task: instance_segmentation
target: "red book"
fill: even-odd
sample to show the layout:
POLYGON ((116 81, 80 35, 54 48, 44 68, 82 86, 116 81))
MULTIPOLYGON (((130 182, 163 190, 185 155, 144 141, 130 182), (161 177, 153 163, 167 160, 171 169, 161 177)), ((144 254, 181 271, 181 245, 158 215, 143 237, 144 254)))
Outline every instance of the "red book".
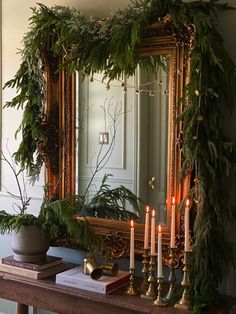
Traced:
POLYGON ((62 258, 53 256, 47 255, 45 260, 41 262, 32 263, 26 262, 22 262, 14 260, 13 255, 5 257, 2 258, 2 264, 4 264, 16 267, 32 270, 36 271, 40 271, 62 263, 62 258))

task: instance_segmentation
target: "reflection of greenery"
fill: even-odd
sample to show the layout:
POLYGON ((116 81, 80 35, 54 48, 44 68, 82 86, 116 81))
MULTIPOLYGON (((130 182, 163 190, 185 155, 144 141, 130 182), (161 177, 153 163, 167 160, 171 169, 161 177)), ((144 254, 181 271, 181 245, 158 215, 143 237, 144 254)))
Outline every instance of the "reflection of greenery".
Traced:
MULTIPOLYGON (((132 218, 139 219, 140 217, 139 207, 138 203, 139 199, 130 190, 123 186, 121 186, 111 189, 109 184, 106 183, 110 175, 104 175, 101 185, 99 189, 92 198, 87 204, 82 204, 79 197, 79 206, 75 206, 78 208, 78 214, 98 217, 119 220, 129 220, 132 218), (134 211, 132 212, 126 210, 128 201, 132 206, 134 211)), ((77 198, 75 198, 76 203, 77 198)))
POLYGON ((63 200, 58 200, 54 202, 48 204, 47 206, 51 207, 58 206, 65 209, 68 208, 69 214, 70 217, 77 214, 83 216, 89 216, 119 220, 128 220, 132 219, 139 220, 140 216, 139 205, 140 199, 127 188, 123 186, 120 186, 113 189, 109 187, 111 186, 107 183, 108 178, 112 175, 104 175, 101 185, 99 189, 90 200, 87 201, 85 195, 77 195, 68 197, 63 200), (133 211, 126 210, 128 202, 133 208, 133 211))

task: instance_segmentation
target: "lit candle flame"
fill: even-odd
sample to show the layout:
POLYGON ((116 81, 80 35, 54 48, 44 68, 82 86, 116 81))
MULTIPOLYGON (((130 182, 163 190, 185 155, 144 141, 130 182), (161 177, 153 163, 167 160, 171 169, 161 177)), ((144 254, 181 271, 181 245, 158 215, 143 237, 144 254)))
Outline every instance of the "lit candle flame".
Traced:
POLYGON ((150 208, 147 204, 146 209, 146 213, 149 213, 150 209, 150 208))
POLYGON ((134 222, 135 221, 131 220, 131 228, 135 227, 134 226, 134 222))
POLYGON ((161 225, 158 225, 158 230, 161 234, 161 225))
POLYGON ((186 205, 188 208, 190 203, 189 199, 187 199, 186 204, 186 205))
POLYGON ((152 210, 152 217, 155 217, 155 210, 152 210))
POLYGON ((173 197, 172 199, 172 203, 174 206, 175 202, 175 197, 173 197))

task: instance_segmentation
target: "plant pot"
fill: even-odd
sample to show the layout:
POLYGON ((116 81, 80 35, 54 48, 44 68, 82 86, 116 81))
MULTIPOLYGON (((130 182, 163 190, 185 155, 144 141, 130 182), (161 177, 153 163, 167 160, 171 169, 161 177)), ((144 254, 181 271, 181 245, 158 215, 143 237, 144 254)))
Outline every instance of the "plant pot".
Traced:
POLYGON ((14 253, 14 259, 21 262, 41 262, 46 258, 46 254, 49 248, 49 236, 44 232, 36 225, 30 225, 26 226, 22 226, 18 231, 13 231, 12 236, 12 249, 14 253))

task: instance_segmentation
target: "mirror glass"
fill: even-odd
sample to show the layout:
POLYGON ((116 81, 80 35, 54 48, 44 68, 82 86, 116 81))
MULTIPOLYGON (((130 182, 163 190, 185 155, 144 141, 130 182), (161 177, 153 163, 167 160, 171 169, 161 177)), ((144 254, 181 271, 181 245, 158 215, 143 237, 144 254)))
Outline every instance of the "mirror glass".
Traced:
MULTIPOLYGON (((76 140, 77 146, 76 153, 76 193, 90 198, 99 188, 105 175, 110 175, 107 182, 112 188, 122 185, 128 188, 142 199, 144 204, 148 204, 157 210, 159 223, 166 224, 166 201, 168 193, 168 171, 170 157, 168 153, 170 142, 170 130, 169 125, 170 121, 169 86, 169 70, 170 56, 161 56, 157 58, 162 61, 162 66, 155 65, 156 69, 155 74, 137 68, 136 76, 108 82, 103 79, 103 74, 95 74, 89 77, 81 73, 76 73, 76 140)), ((127 210, 132 210, 127 203, 127 210)))

